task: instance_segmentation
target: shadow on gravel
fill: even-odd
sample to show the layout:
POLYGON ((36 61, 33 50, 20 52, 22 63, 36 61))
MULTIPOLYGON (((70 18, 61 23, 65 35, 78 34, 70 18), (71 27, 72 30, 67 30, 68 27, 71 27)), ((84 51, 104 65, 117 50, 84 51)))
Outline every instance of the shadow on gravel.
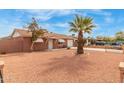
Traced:
POLYGON ((53 72, 53 76, 55 74, 65 73, 64 74, 73 77, 71 76, 76 76, 80 75, 80 71, 83 70, 83 71, 89 68, 86 66, 90 65, 94 65, 93 64, 92 62, 88 62, 87 59, 87 55, 74 55, 70 57, 66 56, 63 56, 59 58, 57 58, 51 59, 51 62, 44 64, 42 65, 45 65, 47 69, 45 69, 42 73, 42 75, 52 74, 53 72))

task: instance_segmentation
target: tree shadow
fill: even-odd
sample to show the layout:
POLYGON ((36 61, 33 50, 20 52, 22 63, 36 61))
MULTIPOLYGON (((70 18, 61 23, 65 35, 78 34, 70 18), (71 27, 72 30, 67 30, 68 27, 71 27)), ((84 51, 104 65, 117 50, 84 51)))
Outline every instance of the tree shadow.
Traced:
POLYGON ((52 60, 48 63, 42 65, 44 65, 46 69, 40 73, 38 74, 44 75, 44 76, 49 74, 51 75, 58 74, 56 75, 61 75, 62 72, 63 75, 67 75, 69 77, 76 77, 76 76, 78 77, 81 73, 81 71, 86 71, 88 69, 88 65, 94 64, 93 63, 87 60, 88 55, 84 55, 86 54, 82 55, 78 55, 64 56, 57 58, 50 59, 52 60))

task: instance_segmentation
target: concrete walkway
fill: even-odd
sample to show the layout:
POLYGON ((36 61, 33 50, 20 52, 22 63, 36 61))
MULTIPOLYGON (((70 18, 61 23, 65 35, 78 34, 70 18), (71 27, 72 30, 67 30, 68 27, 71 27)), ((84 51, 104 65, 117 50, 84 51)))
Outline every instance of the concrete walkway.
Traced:
MULTIPOLYGON (((119 53, 123 53, 123 51, 121 50, 112 49, 108 49, 96 48, 84 48, 84 50, 88 50, 97 51, 110 52, 119 53)), ((72 47, 71 49, 76 49, 76 47, 72 47)))

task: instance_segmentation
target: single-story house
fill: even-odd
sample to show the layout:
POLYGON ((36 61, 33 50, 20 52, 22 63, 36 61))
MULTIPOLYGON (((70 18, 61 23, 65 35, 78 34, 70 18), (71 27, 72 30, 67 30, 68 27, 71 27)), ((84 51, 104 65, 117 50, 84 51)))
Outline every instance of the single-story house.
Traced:
MULTIPOLYGON (((23 29, 14 29, 13 34, 12 32, 11 36, 5 37, 0 39, 0 52, 4 52, 8 53, 13 52, 28 52, 32 50, 30 49, 32 44, 31 40, 32 34, 33 33, 23 29)), ((43 36, 38 38, 35 42, 33 46, 33 50, 36 51, 42 50, 51 49, 63 48, 76 46, 76 44, 77 38, 73 37, 74 36, 69 36, 55 33, 51 32, 46 31, 48 30, 43 29, 45 32, 43 36)))

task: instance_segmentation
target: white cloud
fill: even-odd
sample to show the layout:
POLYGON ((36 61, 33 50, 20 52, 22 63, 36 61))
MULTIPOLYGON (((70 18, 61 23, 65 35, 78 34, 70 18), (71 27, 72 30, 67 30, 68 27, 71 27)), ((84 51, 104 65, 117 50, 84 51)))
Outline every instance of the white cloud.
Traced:
MULTIPOLYGON (((85 16, 87 16, 87 12, 83 12, 82 10, 78 9, 79 10, 71 9, 38 9, 40 10, 36 9, 38 10, 34 9, 31 9, 27 10, 18 10, 16 11, 20 11, 24 13, 27 12, 25 13, 30 13, 31 14, 30 19, 32 16, 37 18, 38 19, 43 20, 41 21, 46 21, 56 16, 62 16, 73 15, 77 14, 85 16)), ((87 10, 90 11, 92 10, 87 10)))
POLYGON ((55 23, 57 24, 53 24, 53 26, 66 28, 70 25, 67 23, 55 23))
MULTIPOLYGON (((64 9, 66 10, 62 9, 64 10, 60 9, 55 9, 51 10, 47 9, 35 10, 37 9, 33 9, 31 10, 18 10, 16 11, 20 11, 24 13, 24 12, 32 14, 32 16, 34 16, 43 21, 49 20, 50 19, 56 16, 63 16, 72 14, 76 14, 76 11, 71 9, 72 10, 64 9)), ((30 15, 30 17, 31 17, 31 16, 30 15)))
POLYGON ((23 12, 35 13, 41 15, 48 15, 46 16, 51 15, 56 15, 54 14, 59 15, 67 15, 75 13, 76 11, 72 9, 46 9, 36 10, 32 9, 34 10, 26 10, 23 12))
POLYGON ((107 17, 103 20, 105 20, 105 23, 113 23, 114 21, 115 20, 111 17, 107 17))
POLYGON ((98 9, 94 9, 90 11, 94 13, 94 14, 106 16, 110 16, 113 15, 109 12, 103 11, 105 10, 98 9))
POLYGON ((53 23, 55 24, 51 23, 44 23, 46 24, 41 24, 43 28, 45 28, 49 29, 53 31, 56 29, 54 28, 64 28, 65 29, 69 27, 69 24, 67 23, 53 23))
POLYGON ((95 23, 95 26, 97 26, 93 29, 97 30, 100 30, 101 28, 100 24, 95 23))
POLYGON ((1 30, 0 31, 4 31, 5 32, 0 32, 0 37, 8 36, 12 34, 13 30, 16 28, 20 28, 22 27, 17 24, 19 23, 4 23, 6 24, 0 23, 0 26, 1 30))
POLYGON ((31 18, 32 16, 37 18, 38 19, 43 20, 41 21, 46 21, 56 16, 60 16, 73 15, 77 14, 81 15, 86 16, 90 14, 100 15, 107 16, 107 17, 113 15, 111 13, 103 10, 97 9, 90 10, 84 9, 83 10, 79 9, 78 10, 74 9, 30 9, 26 10, 18 10, 16 11, 21 11, 22 13, 26 13, 25 12, 30 14, 32 14, 28 16, 31 18))

